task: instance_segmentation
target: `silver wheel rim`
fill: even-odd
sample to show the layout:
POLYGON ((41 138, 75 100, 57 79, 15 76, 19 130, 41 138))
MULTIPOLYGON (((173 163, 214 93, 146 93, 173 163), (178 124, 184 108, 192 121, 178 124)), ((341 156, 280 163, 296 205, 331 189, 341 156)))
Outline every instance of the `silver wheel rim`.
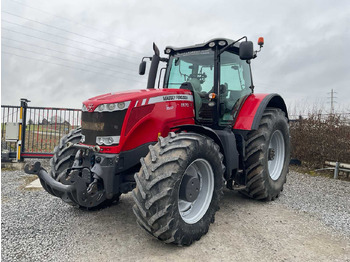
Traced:
MULTIPOLYGON (((211 166, 207 160, 203 159, 197 159, 190 164, 187 168, 184 175, 194 176, 199 178, 200 182, 200 191, 197 199, 192 202, 188 202, 179 198, 178 199, 178 208, 182 219, 188 224, 193 224, 197 222, 204 216, 208 209, 212 199, 214 188, 214 174, 211 166)), ((182 180, 180 184, 181 187, 182 180)))
POLYGON ((270 141, 268 151, 268 166, 269 176, 270 176, 272 180, 276 180, 281 176, 284 164, 285 154, 285 147, 284 138, 282 133, 280 130, 276 130, 272 135, 270 141), (270 158, 270 152, 272 151, 274 156, 271 160, 270 158))

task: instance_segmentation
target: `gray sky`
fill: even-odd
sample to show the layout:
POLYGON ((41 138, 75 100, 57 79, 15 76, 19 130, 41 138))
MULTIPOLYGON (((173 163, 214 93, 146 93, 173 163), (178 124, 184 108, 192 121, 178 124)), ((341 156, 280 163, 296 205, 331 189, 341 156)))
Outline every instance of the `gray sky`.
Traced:
POLYGON ((252 63, 254 81, 257 93, 279 93, 284 97, 288 106, 296 113, 317 107, 329 112, 330 105, 329 100, 331 88, 336 92, 336 109, 350 113, 350 57, 345 46, 350 42, 350 1, 304 1, 206 1, 134 1, 40 0, 2 0, 2 9, 1 104, 18 105, 20 98, 25 97, 32 101, 30 105, 41 106, 81 108, 81 101, 100 94, 130 89, 142 89, 146 87, 147 76, 138 76, 138 65, 142 57, 152 55, 152 42, 156 42, 162 53, 166 45, 179 46, 191 45, 204 42, 216 37, 223 37, 237 39, 245 35, 256 44, 259 35, 265 37, 265 45, 262 51, 252 63))

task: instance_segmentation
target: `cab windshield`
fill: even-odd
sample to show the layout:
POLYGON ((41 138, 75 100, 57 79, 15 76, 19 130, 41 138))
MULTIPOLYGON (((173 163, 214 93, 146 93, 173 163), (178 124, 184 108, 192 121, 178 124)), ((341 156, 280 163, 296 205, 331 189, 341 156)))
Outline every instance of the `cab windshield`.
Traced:
POLYGON ((193 85, 194 91, 199 92, 203 91, 208 92, 212 89, 213 85, 214 77, 214 52, 211 50, 203 50, 199 51, 195 51, 183 53, 179 53, 171 57, 169 63, 170 70, 168 70, 166 78, 165 87, 168 88, 180 88, 184 82, 189 82, 193 85))
POLYGON ((192 91, 194 96, 195 112, 196 120, 203 123, 207 122, 212 124, 213 120, 214 108, 209 106, 208 93, 213 92, 214 80, 214 51, 207 49, 209 50, 202 50, 178 53, 170 57, 168 68, 165 80, 165 88, 174 88, 187 89, 192 91))

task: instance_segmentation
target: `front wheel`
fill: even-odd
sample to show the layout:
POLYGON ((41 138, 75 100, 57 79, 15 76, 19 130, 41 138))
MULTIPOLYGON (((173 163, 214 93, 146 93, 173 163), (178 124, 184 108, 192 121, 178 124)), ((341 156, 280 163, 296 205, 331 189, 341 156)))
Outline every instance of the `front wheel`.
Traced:
POLYGON ((290 156, 290 148, 289 127, 287 118, 282 110, 274 108, 267 108, 264 112, 258 130, 251 131, 248 135, 245 141, 245 165, 247 177, 247 188, 245 192, 247 194, 251 197, 257 199, 270 201, 278 197, 286 181, 286 176, 288 171, 290 156))
POLYGON ((152 235, 165 242, 180 245, 188 245, 197 240, 208 231, 210 224, 214 222, 214 216, 219 207, 219 200, 223 193, 223 179, 224 167, 222 163, 223 157, 217 144, 209 138, 195 133, 171 133, 165 138, 160 137, 158 143, 154 146, 150 146, 150 152, 146 157, 141 159, 142 168, 135 176, 137 187, 132 191, 135 203, 133 209, 139 225, 152 235))

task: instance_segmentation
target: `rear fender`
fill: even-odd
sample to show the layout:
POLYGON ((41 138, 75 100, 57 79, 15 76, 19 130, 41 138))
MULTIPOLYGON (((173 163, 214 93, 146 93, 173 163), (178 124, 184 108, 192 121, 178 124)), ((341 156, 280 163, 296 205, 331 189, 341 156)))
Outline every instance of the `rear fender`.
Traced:
POLYGON ((259 126, 263 113, 267 107, 272 107, 281 109, 285 113, 287 118, 288 118, 287 108, 283 99, 280 95, 276 94, 251 94, 245 101, 241 108, 233 127, 234 130, 240 130, 244 131, 257 130, 259 126))

